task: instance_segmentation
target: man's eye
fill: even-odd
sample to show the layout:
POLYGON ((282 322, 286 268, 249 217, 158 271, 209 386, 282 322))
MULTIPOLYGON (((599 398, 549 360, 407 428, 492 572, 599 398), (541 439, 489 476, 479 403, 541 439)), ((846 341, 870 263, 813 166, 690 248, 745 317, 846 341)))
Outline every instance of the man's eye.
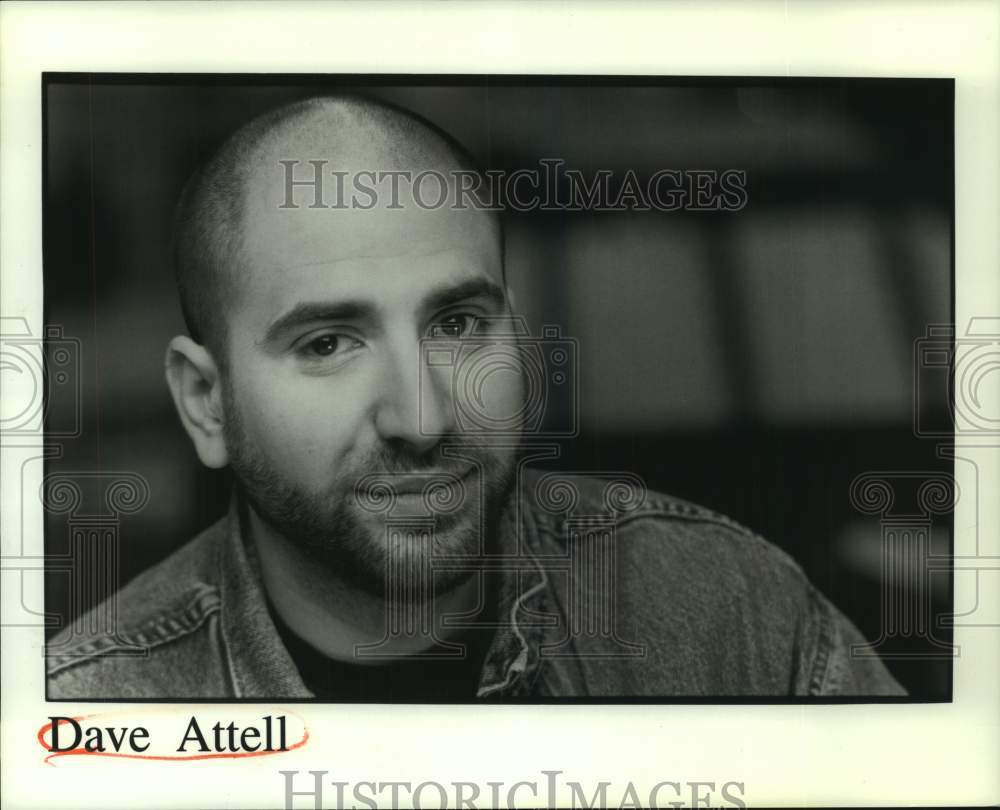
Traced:
POLYGON ((359 345, 359 341, 342 335, 332 334, 323 334, 309 341, 301 348, 306 357, 315 358, 329 357, 339 353, 343 353, 359 345))
POLYGON ((473 315, 460 313, 448 316, 436 322, 432 327, 433 335, 437 337, 443 337, 458 338, 468 335, 472 330, 475 319, 473 315))

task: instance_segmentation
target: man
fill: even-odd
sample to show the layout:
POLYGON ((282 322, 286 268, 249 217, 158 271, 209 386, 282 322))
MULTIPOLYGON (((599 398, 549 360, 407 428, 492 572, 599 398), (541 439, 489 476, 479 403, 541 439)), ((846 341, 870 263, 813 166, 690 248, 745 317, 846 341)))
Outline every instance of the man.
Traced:
POLYGON ((472 165, 459 146, 414 115, 367 99, 328 96, 282 108, 246 125, 190 180, 179 204, 176 233, 178 282, 189 334, 172 339, 165 369, 177 411, 204 465, 232 468, 237 484, 229 516, 117 593, 115 631, 97 635, 68 628, 49 644, 50 698, 316 698, 336 700, 456 700, 601 696, 891 695, 903 692, 877 658, 851 655, 864 639, 784 554, 722 516, 644 488, 630 475, 612 480, 534 472, 528 462, 546 457, 546 448, 529 441, 528 369, 510 361, 526 357, 504 276, 503 236, 497 215, 468 186, 472 165), (438 177, 447 205, 428 204, 414 178, 438 177), (384 180, 414 182, 407 194, 384 180))

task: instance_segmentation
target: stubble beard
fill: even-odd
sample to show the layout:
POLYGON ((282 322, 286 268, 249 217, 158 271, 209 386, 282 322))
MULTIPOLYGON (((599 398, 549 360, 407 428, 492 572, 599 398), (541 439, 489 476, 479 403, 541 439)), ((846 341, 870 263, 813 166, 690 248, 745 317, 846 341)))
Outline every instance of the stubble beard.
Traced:
POLYGON ((516 484, 517 448, 493 447, 458 436, 451 436, 420 456, 401 446, 384 445, 372 452, 350 472, 339 475, 326 492, 310 493, 292 484, 267 463, 245 431, 236 403, 227 401, 225 438, 232 468, 241 495, 264 523, 293 543, 315 564, 326 568, 331 575, 383 598, 392 591, 410 602, 450 593, 477 574, 475 559, 493 550, 516 484), (439 500, 427 496, 422 515, 401 516, 372 509, 377 487, 359 493, 357 486, 360 479, 384 481, 391 488, 392 474, 416 474, 432 470, 457 477, 467 470, 472 459, 475 465, 452 492, 438 490, 439 500), (471 559, 465 568, 434 566, 432 560, 448 557, 471 559), (465 495, 445 511, 434 507, 453 493, 465 495), (446 447, 462 458, 443 455, 446 447))

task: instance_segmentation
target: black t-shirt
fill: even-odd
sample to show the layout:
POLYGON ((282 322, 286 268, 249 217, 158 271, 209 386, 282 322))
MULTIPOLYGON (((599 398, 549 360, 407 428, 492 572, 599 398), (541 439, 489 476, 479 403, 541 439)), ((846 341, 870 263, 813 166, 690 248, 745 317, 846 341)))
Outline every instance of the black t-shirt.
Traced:
MULTIPOLYGON (((465 645, 464 657, 406 658, 390 658, 384 662, 355 664, 329 658, 303 640, 283 622, 272 606, 270 615, 306 686, 320 699, 350 702, 450 701, 470 701, 475 699, 483 663, 495 633, 493 628, 475 628, 467 631, 460 637, 448 640, 465 645)), ((484 621, 486 617, 476 616, 477 621, 484 621)))

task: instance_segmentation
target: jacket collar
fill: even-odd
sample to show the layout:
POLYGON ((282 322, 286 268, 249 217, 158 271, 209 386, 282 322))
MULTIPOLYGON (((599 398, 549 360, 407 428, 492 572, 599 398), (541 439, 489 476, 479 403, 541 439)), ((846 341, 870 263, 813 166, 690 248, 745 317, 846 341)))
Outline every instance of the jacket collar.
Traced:
MULTIPOLYGON (((304 683, 271 618, 253 544, 244 540, 240 517, 241 503, 234 493, 225 523, 225 536, 219 547, 219 578, 221 594, 221 631, 235 698, 315 698, 304 683)), ((531 519, 515 507, 519 499, 516 495, 501 521, 497 554, 484 559, 484 567, 498 577, 497 632, 487 653, 481 673, 478 696, 486 699, 527 693, 537 674, 542 631, 557 619, 548 609, 549 578, 531 551, 535 529, 531 519)))
POLYGON ((219 571, 221 594, 221 619, 224 647, 235 696, 239 698, 312 698, 282 641, 270 616, 252 545, 244 542, 240 517, 240 501, 234 493, 227 516, 225 542, 220 546, 219 571))

